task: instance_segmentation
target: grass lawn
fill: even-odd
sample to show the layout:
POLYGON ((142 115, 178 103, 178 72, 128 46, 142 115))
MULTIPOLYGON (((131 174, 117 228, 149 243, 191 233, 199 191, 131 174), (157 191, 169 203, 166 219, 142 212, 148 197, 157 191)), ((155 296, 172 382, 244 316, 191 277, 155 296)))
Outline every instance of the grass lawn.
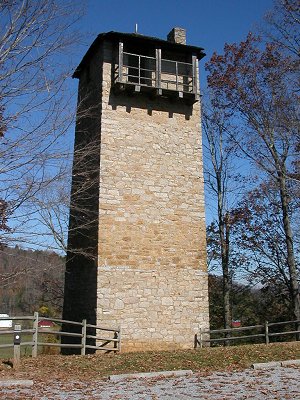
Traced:
POLYGON ((276 343, 268 345, 246 345, 240 346, 207 348, 194 350, 182 350, 174 351, 110 354, 106 355, 102 353, 94 355, 80 356, 42 355, 34 359, 27 357, 23 358, 19 371, 5 368, 0 366, 0 377, 13 376, 26 379, 51 379, 66 380, 71 378, 75 380, 84 380, 105 378, 111 374, 117 374, 133 372, 141 372, 171 370, 188 369, 206 374, 218 370, 235 370, 249 368, 252 363, 296 359, 300 359, 300 342, 292 342, 288 343, 276 343))
MULTIPOLYGON (((0 348, 0 359, 7 359, 13 357, 13 346, 7 348, 0 348)), ((0 345, 5 344, 9 344, 13 345, 13 334, 4 334, 0 336, 0 345)), ((46 333, 39 333, 39 341, 48 342, 56 342, 54 335, 49 335, 45 332, 46 333)), ((32 345, 21 345, 21 356, 23 357, 30 356, 32 352, 32 345)), ((42 353, 48 351, 52 353, 60 351, 53 347, 45 349, 46 346, 38 346, 38 353, 42 353)), ((22 343, 31 342, 33 338, 32 334, 28 333, 27 334, 23 333, 22 336, 22 343)))
MULTIPOLYGON (((1 359, 9 358, 13 356, 13 347, 9 347, 11 348, 0 348, 0 359, 3 358, 1 359)), ((9 344, 13 345, 13 334, 3 334, 5 335, 0 335, 0 344, 9 344)), ((21 356, 26 356, 31 355, 31 346, 21 346, 21 356)), ((32 334, 22 334, 22 342, 28 342, 32 341, 32 334)))

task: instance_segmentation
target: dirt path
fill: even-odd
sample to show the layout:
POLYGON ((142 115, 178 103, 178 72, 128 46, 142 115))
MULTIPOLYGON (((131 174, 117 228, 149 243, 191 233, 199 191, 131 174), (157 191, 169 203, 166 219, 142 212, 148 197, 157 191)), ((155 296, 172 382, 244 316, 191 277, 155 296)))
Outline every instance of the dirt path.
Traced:
POLYGON ((84 400, 88 399, 111 400, 186 400, 190 399, 213 400, 229 399, 276 400, 289 399, 300 400, 300 367, 278 367, 268 370, 258 370, 248 369, 237 372, 217 372, 206 376, 196 373, 189 377, 156 379, 143 379, 125 380, 114 384, 108 380, 97 380, 90 382, 71 381, 67 382, 51 382, 46 385, 41 381, 34 381, 33 387, 21 388, 0 388, 0 399, 39 400, 53 399, 58 400, 84 400))

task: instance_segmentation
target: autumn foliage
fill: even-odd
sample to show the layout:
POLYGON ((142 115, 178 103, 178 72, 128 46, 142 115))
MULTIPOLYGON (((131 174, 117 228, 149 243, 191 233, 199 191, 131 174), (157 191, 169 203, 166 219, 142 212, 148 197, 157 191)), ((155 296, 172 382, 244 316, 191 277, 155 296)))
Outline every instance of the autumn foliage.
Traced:
POLYGON ((281 282, 286 291, 294 317, 300 320, 299 266, 296 251, 296 233, 292 221, 292 209, 294 199, 299 200, 299 184, 296 171, 299 161, 299 116, 300 59, 276 41, 264 42, 257 36, 249 33, 244 42, 225 45, 223 54, 214 54, 206 66, 208 73, 208 85, 211 91, 213 106, 224 111, 235 123, 238 128, 228 134, 228 140, 235 145, 240 158, 244 158, 251 162, 253 181, 256 180, 258 185, 256 189, 247 195, 241 207, 237 207, 234 215, 235 221, 240 227, 240 235, 234 244, 245 250, 242 258, 248 263, 248 269, 261 274, 260 284, 265 285, 273 281, 281 282), (265 201, 270 191, 274 194, 275 203, 265 201), (270 213, 261 221, 259 216, 270 213))

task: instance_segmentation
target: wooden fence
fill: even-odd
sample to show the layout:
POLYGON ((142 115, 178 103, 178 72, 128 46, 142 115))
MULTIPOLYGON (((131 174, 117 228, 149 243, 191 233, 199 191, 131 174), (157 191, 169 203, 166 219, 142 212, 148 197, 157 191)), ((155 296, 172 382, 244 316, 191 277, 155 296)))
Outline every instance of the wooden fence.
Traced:
POLYGON ((201 331, 195 337, 194 347, 197 348, 198 346, 201 348, 205 346, 218 345, 241 344, 248 343, 263 343, 268 344, 273 341, 278 341, 278 338, 283 337, 285 341, 300 340, 300 320, 295 320, 293 321, 289 321, 270 323, 267 320, 264 324, 227 329, 201 331))
POLYGON ((10 348, 14 348, 14 352, 20 352, 20 347, 24 346, 31 347, 31 353, 32 357, 38 357, 38 346, 50 346, 62 348, 75 348, 80 349, 81 355, 85 355, 88 349, 98 350, 108 352, 119 352, 121 349, 121 328, 110 328, 87 324, 86 320, 79 322, 63 320, 61 319, 40 317, 36 311, 33 316, 0 317, 0 321, 13 321, 13 328, 0 330, 0 339, 3 334, 9 343, 0 343, 0 349, 10 348), (62 325, 72 325, 77 327, 81 333, 76 333, 63 331, 57 328, 61 328, 62 325), (39 321, 50 321, 56 324, 56 328, 45 328, 39 326, 39 321), (74 343, 62 344, 60 340, 62 336, 74 338, 74 343), (45 335, 49 335, 60 339, 52 341, 42 341, 45 335), (92 329, 95 335, 89 335, 88 331, 92 329), (22 340, 22 336, 31 338, 31 340, 22 340), (95 345, 90 344, 91 340, 95 345))

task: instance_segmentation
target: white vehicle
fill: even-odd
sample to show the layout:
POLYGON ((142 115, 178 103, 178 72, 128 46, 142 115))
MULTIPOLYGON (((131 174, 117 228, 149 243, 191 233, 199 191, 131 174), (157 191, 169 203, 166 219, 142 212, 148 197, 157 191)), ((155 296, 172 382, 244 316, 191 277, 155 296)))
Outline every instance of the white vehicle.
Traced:
POLYGON ((9 319, 9 315, 7 314, 0 314, 0 329, 3 328, 12 328, 12 321, 13 320, 9 319), (8 318, 3 320, 1 318, 8 318))

